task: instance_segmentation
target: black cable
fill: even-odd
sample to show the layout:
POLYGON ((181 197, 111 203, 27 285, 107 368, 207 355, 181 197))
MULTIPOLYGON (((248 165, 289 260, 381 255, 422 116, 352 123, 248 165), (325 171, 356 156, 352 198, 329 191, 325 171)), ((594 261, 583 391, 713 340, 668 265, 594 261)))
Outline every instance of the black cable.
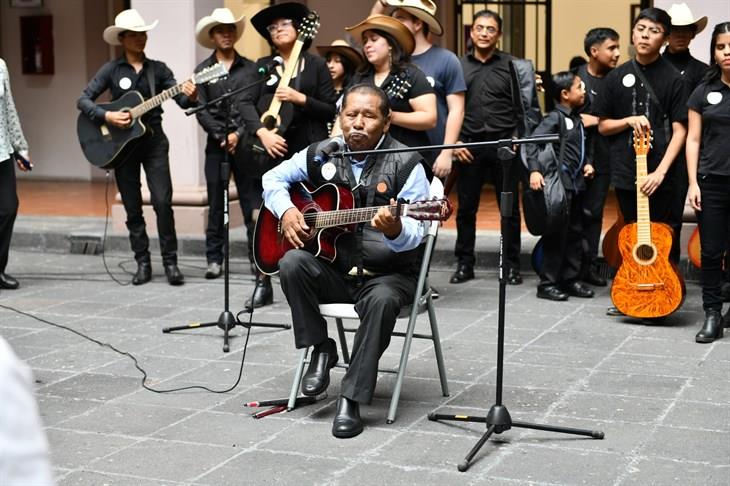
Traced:
POLYGON ((250 325, 248 328, 244 345, 240 369, 236 382, 229 388, 222 390, 214 390, 202 385, 192 385, 183 387, 168 389, 155 389, 147 386, 146 382, 148 377, 146 371, 140 366, 136 357, 132 354, 128 352, 119 350, 111 344, 102 342, 88 336, 81 332, 69 327, 38 317, 34 315, 6 305, 0 304, 0 308, 28 317, 45 324, 68 331, 81 337, 102 347, 106 347, 119 354, 130 358, 133 362, 136 369, 140 371, 143 376, 141 382, 141 386, 145 389, 152 392, 162 394, 194 389, 201 389, 212 393, 221 394, 227 393, 235 389, 241 381, 250 333, 250 325))
MULTIPOLYGON (((121 286, 127 286, 131 284, 132 280, 125 282, 118 280, 111 272, 108 267, 105 256, 106 252, 105 248, 110 214, 109 193, 110 181, 110 171, 106 170, 105 201, 105 221, 101 252, 103 264, 106 271, 110 278, 116 283, 121 286)), ((120 262, 120 267, 121 265, 123 262, 120 262)))

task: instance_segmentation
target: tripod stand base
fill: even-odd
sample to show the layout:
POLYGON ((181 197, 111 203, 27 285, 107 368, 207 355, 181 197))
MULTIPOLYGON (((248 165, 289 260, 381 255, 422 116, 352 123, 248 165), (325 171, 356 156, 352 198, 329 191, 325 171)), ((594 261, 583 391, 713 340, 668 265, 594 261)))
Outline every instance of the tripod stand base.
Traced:
POLYGON ((500 434, 508 430, 513 427, 531 429, 585 436, 595 439, 604 439, 604 434, 602 431, 556 426, 517 421, 512 421, 508 411, 506 407, 502 405, 493 405, 486 416, 453 415, 429 413, 427 418, 431 421, 437 421, 441 420, 467 422, 482 423, 487 423, 487 430, 482 436, 474 447, 469 451, 464 460, 457 465, 457 469, 461 472, 466 471, 469 467, 473 458, 476 454, 484 445, 492 434, 500 434))

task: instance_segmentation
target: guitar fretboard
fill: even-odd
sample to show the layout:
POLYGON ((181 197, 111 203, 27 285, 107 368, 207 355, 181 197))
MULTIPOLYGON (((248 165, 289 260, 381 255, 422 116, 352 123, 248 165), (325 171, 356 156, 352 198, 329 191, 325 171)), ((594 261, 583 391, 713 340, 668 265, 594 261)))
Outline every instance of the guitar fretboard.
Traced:
MULTIPOLYGON (((305 222, 312 228, 317 229, 327 228, 367 222, 372 219, 381 207, 369 207, 365 208, 360 208, 341 210, 326 211, 314 213, 308 213, 304 215, 305 222)), ((401 205, 401 216, 406 216, 408 211, 408 205, 401 205)), ((397 205, 390 205, 388 206, 381 206, 388 208, 392 215, 396 213, 397 205)))
POLYGON ((182 87, 184 83, 181 83, 166 90, 136 106, 130 109, 130 113, 133 119, 137 119, 152 109, 162 104, 163 102, 176 96, 182 92, 182 87))
POLYGON ((649 197, 640 190, 648 174, 647 165, 647 155, 636 155, 636 173, 637 195, 637 242, 640 244, 651 244, 651 223, 650 214, 649 197))

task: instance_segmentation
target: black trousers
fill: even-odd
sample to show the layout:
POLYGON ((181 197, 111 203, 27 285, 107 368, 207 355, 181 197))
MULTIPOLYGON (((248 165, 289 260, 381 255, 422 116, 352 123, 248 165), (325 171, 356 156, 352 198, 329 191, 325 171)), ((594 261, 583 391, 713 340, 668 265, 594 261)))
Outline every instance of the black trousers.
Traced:
POLYGON ((160 125, 148 126, 148 131, 138 144, 128 160, 115 170, 116 181, 127 216, 126 224, 129 234, 130 243, 137 262, 150 261, 149 242, 142 210, 141 178, 141 167, 144 169, 151 196, 151 202, 156 216, 162 260, 165 265, 177 263, 177 242, 172 205, 172 186, 168 158, 169 142, 160 125))
POLYGON ((542 236, 543 248, 543 263, 540 275, 540 285, 560 284, 573 282, 578 278, 581 269, 583 232, 582 223, 583 194, 566 191, 568 199, 568 224, 542 236))
MULTIPOLYGON (((206 231, 206 256, 209 263, 222 263, 223 259, 224 231, 224 203, 223 199, 224 187, 224 181, 221 171, 221 166, 225 159, 225 153, 216 140, 209 138, 207 144, 205 154, 205 172, 209 210, 208 221, 206 231)), ((238 194, 239 204, 242 211, 246 228, 249 251, 249 257, 253 256, 251 250, 254 226, 255 226, 254 211, 260 207, 262 200, 262 189, 260 179, 254 179, 245 175, 242 160, 230 154, 228 158, 238 194)))
POLYGON ((361 322, 355 335, 350 364, 341 385, 341 395, 363 404, 371 402, 376 383, 379 358, 388 346, 396 319, 402 306, 412 303, 417 280, 415 275, 389 274, 366 279, 361 287, 357 286, 355 280, 347 279, 330 264, 303 250, 288 251, 280 262, 280 281, 291 310, 296 348, 302 348, 321 343, 328 338, 326 321, 319 313, 318 305, 322 303, 353 302, 361 322))
MULTIPOLYGON (((475 261, 476 218, 479 206, 482 187, 485 181, 489 179, 494 184, 498 205, 501 205, 500 195, 503 190, 514 194, 510 220, 506 229, 508 245, 505 249, 506 261, 510 268, 520 269, 521 229, 521 219, 519 209, 519 203, 518 184, 520 176, 520 161, 516 158, 510 160, 507 177, 509 186, 503 189, 503 180, 502 161, 498 160, 496 147, 491 147, 480 150, 470 149, 475 158, 471 164, 460 163, 457 189, 458 195, 458 206, 456 222, 457 226, 457 237, 455 245, 455 254, 459 264, 474 265, 475 261)), ((489 137, 485 140, 477 140, 465 139, 464 142, 470 142, 502 139, 511 137, 512 131, 505 133, 499 133, 489 137)))
POLYGON ((673 231, 674 235, 673 245, 670 251, 670 259, 673 261, 679 261, 680 257, 680 246, 681 234, 685 204, 688 188, 688 177, 686 164, 686 160, 683 149, 675 161, 673 173, 671 181, 669 181, 672 185, 675 196, 670 203, 669 224, 673 231))
POLYGON ((15 163, 11 158, 0 162, 0 274, 4 273, 8 262, 10 245, 14 224, 17 215, 18 203, 15 168, 15 163))
POLYGON ((602 228, 604 208, 610 184, 610 173, 596 173, 592 179, 586 179, 586 190, 583 194, 582 218, 583 234, 587 245, 586 262, 590 264, 596 261, 598 254, 602 228))
POLYGON ((721 286, 723 282, 722 266, 723 262, 723 254, 729 243, 728 227, 730 223, 730 176, 718 176, 709 175, 697 177, 701 193, 701 204, 702 210, 697 213, 700 232, 701 252, 701 278, 703 305, 704 310, 721 310, 722 306, 721 286))

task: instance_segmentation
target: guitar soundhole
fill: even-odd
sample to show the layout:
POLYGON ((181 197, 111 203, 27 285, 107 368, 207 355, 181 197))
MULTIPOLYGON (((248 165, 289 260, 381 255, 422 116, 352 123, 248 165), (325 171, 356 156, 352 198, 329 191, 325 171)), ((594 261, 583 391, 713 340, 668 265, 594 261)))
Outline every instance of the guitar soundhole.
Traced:
POLYGON ((655 255, 655 249, 651 245, 645 244, 641 244, 636 247, 635 254, 640 263, 649 263, 654 259, 655 255))

